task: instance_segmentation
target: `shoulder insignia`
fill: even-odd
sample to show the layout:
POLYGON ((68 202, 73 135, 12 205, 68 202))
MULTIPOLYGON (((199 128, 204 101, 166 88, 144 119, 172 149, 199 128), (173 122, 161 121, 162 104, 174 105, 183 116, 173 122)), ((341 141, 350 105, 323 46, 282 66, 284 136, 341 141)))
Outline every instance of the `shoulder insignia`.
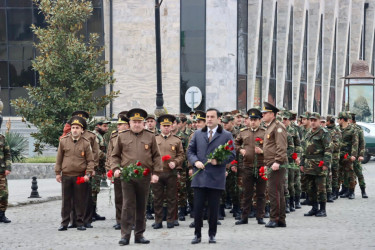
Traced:
POLYGON ((84 131, 92 134, 96 136, 96 134, 94 132, 87 130, 84 131))
POLYGON ((122 131, 118 131, 118 134, 127 132, 128 131, 130 130, 120 130, 122 131))
POLYGON ((144 131, 146 131, 152 134, 154 134, 154 132, 147 129, 144 129, 144 131))
POLYGON ((81 138, 88 142, 89 143, 91 142, 86 138, 82 136, 81 138))
POLYGON ((119 131, 115 130, 110 133, 113 134, 114 134, 118 132, 119 131))
POLYGON ((279 127, 277 130, 278 133, 281 133, 283 131, 282 128, 279 127))
POLYGON ((242 128, 240 130, 241 132, 244 131, 249 129, 246 127, 242 128))
MULTIPOLYGON (((70 136, 70 131, 69 133, 62 137, 60 140, 67 138, 70 136)), ((83 135, 82 137, 84 138, 83 135)))
POLYGON ((182 140, 182 138, 176 135, 173 135, 173 136, 178 138, 178 139, 182 140))

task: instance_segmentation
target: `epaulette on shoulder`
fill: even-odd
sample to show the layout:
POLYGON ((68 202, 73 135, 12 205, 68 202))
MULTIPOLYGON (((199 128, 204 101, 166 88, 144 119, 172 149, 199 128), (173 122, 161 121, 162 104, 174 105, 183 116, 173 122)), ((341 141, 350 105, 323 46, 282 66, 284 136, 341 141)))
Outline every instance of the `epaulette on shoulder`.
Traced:
POLYGON ((119 131, 115 130, 111 132, 111 134, 118 133, 118 132, 119 131))
POLYGON ((246 127, 242 128, 240 130, 241 132, 244 131, 249 129, 246 127))
POLYGON ((62 137, 60 140, 67 138, 70 136, 70 131, 69 133, 62 137))
POLYGON ((267 129, 265 127, 261 126, 259 126, 259 130, 260 129, 265 131, 267 129))
POLYGON ((85 130, 88 132, 96 136, 97 135, 93 132, 89 130, 85 130))
POLYGON ((131 130, 120 130, 122 131, 118 131, 118 134, 124 133, 129 131, 131 130))
POLYGON ((83 139, 89 143, 91 143, 89 142, 91 141, 86 138, 82 136, 82 140, 83 139))
POLYGON ((147 129, 144 129, 144 131, 146 131, 152 134, 154 134, 154 132, 147 129))
POLYGON ((176 135, 172 135, 175 137, 176 137, 181 140, 182 138, 176 135))
POLYGON ((324 132, 329 133, 328 129, 324 127, 322 128, 324 132))

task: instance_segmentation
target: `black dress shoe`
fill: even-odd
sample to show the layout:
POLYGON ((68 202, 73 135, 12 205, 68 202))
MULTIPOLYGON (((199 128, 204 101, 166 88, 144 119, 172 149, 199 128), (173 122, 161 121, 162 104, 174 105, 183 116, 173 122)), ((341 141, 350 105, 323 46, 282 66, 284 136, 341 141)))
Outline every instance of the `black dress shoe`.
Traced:
POLYGON ((134 242, 138 244, 148 244, 151 242, 143 237, 139 239, 135 239, 135 241, 134 242))
POLYGON ((121 225, 119 224, 117 224, 114 226, 115 230, 121 230, 121 225))
POLYGON ((195 228, 195 225, 194 220, 189 226, 189 228, 195 228))
POLYGON ((248 224, 248 220, 246 219, 242 219, 237 221, 236 220, 235 225, 237 225, 248 224))
POLYGON ((278 222, 278 227, 286 227, 286 223, 284 222, 278 222))
POLYGON ((222 225, 222 224, 218 219, 217 224, 218 225, 222 225))
POLYGON ((71 224, 66 228, 77 228, 77 225, 75 224, 71 224))
POLYGON ((179 226, 179 224, 178 220, 176 220, 173 222, 174 226, 179 226))
POLYGON ((260 224, 261 225, 266 224, 263 219, 264 218, 258 218, 257 220, 259 225, 260 224))
POLYGON ((197 237, 196 234, 194 238, 191 242, 191 244, 197 244, 201 242, 201 237, 197 237))
POLYGON ((119 241, 119 245, 123 246, 124 245, 129 245, 129 240, 124 238, 119 241))
POLYGON ((215 236, 209 236, 209 243, 216 243, 216 241, 215 236))
POLYGON ((155 229, 159 229, 164 227, 163 226, 162 223, 154 223, 156 224, 152 227, 155 229))
POLYGON ((67 227, 65 226, 60 226, 58 229, 58 231, 66 231, 67 229, 67 227))
POLYGON ((167 222, 167 228, 174 228, 175 224, 172 222, 171 223, 167 222))
POLYGON ((78 225, 77 230, 83 231, 87 229, 83 226, 79 226, 78 225))
POLYGON ((272 221, 270 220, 265 226, 265 227, 270 228, 274 228, 278 227, 278 223, 274 221, 272 221))
POLYGON ((90 224, 92 223, 88 223, 84 225, 86 228, 92 228, 94 227, 90 224))

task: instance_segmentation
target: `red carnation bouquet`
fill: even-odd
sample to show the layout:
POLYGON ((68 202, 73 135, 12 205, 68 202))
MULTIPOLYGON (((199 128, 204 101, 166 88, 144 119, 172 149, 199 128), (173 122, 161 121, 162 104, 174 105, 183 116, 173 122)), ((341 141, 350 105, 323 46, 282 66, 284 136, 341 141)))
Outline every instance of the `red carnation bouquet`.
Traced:
MULTIPOLYGON (((219 164, 229 158, 229 157, 234 149, 232 140, 229 140, 228 142, 223 145, 218 146, 214 151, 214 152, 209 154, 207 158, 208 158, 206 163, 203 165, 207 165, 212 159, 216 159, 218 164, 219 164)), ((198 169, 189 179, 191 180, 195 177, 194 176, 198 174, 202 169, 198 169)))
POLYGON ((77 185, 85 183, 85 181, 84 177, 77 177, 76 184, 79 184, 77 185))
POLYGON ((170 155, 165 155, 163 156, 162 157, 162 162, 168 161, 172 158, 171 157, 170 155))
POLYGON ((323 167, 324 165, 324 161, 320 161, 318 167, 323 167))
POLYGON ((263 166, 259 168, 259 175, 262 179, 267 181, 268 179, 265 167, 263 166))
POLYGON ((150 173, 150 169, 148 168, 143 168, 141 163, 140 161, 136 161, 136 163, 133 163, 126 167, 123 167, 121 170, 121 175, 120 177, 122 181, 128 182, 132 179, 138 179, 148 175, 150 173))

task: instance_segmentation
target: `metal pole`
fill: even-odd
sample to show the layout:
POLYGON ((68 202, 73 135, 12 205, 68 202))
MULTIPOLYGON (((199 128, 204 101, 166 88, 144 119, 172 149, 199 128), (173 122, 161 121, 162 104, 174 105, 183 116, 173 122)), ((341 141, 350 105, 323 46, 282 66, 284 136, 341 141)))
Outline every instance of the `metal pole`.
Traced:
POLYGON ((162 2, 162 0, 159 4, 159 0, 155 0, 155 27, 156 47, 156 63, 157 79, 157 83, 156 104, 156 111, 155 113, 161 112, 163 109, 164 100, 163 102, 162 82, 161 61, 161 51, 160 30, 160 6, 162 2))

